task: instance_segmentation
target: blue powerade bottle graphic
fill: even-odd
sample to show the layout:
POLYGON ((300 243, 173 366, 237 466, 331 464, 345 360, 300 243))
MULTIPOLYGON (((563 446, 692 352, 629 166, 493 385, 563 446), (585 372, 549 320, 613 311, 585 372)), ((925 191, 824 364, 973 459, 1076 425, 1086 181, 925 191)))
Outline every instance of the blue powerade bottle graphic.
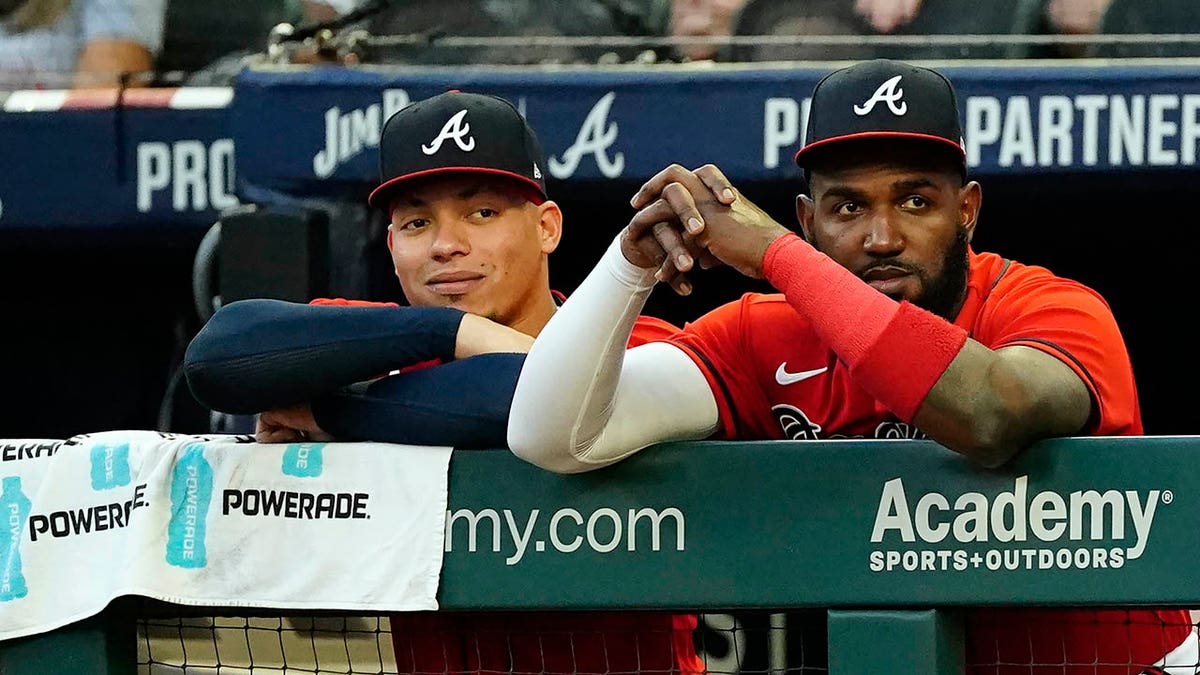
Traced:
POLYGON ((23 597, 28 593, 22 567, 19 548, 22 534, 31 511, 31 501, 22 493, 20 476, 10 476, 3 479, 0 495, 0 601, 9 601, 23 597))
POLYGON ((203 568, 206 564, 206 550, 205 546, 206 522, 212 495, 213 483, 212 467, 204 456, 202 445, 194 444, 187 447, 174 467, 171 491, 171 517, 168 527, 166 560, 171 565, 188 568, 203 568))
POLYGON ((282 466, 282 472, 286 475, 298 477, 319 477, 323 470, 323 451, 324 443, 296 443, 287 445, 283 455, 282 466))
POLYGON ((103 490, 128 485, 131 481, 131 474, 129 460, 129 443, 123 443, 118 445, 98 444, 91 449, 91 481, 93 490, 103 490))

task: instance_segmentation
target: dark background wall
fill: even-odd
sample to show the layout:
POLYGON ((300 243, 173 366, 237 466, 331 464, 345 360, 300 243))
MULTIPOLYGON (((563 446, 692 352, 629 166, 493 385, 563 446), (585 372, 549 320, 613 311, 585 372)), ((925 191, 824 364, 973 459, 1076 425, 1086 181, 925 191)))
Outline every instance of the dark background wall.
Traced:
MULTIPOLYGON (((0 232, 0 438, 60 437, 101 430, 158 428, 163 398, 184 345, 199 325, 190 295, 192 255, 204 231, 121 234, 0 232)), ((1128 342, 1138 380, 1148 434, 1196 434, 1186 391, 1197 373, 1193 364, 1187 292, 1195 287, 1189 246, 1194 218, 1186 209, 1190 175, 1165 174, 1158 176, 984 178, 984 208, 974 247, 1051 269, 1094 287, 1109 300, 1128 342)), ((568 216, 564 241, 552 260, 552 285, 566 293, 575 287, 633 212, 626 203, 636 185, 557 185, 550 188, 568 216)), ((722 268, 697 275, 694 295, 680 299, 663 287, 652 296, 647 312, 679 324, 750 290, 765 290, 765 286, 722 268)), ((783 223, 793 224, 794 185, 740 185, 744 191, 783 223)), ((373 281, 367 294, 377 300, 399 296, 381 243, 358 264, 373 281)), ((207 416, 187 399, 185 387, 169 416, 176 431, 206 431, 207 416)))
POLYGON ((64 438, 78 433, 123 429, 154 429, 179 334, 198 327, 190 298, 191 258, 200 235, 153 237, 59 231, 51 233, 3 232, 0 242, 0 438, 64 438))

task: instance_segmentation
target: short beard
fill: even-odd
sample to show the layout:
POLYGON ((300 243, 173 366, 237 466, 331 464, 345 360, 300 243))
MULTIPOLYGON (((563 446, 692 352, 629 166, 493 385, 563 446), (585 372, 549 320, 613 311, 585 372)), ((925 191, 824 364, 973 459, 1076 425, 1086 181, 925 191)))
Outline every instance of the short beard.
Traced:
POLYGON ((964 301, 969 275, 969 240, 967 230, 960 224, 957 229, 956 236, 944 256, 941 274, 930 280, 919 296, 913 299, 912 303, 953 323, 964 301))

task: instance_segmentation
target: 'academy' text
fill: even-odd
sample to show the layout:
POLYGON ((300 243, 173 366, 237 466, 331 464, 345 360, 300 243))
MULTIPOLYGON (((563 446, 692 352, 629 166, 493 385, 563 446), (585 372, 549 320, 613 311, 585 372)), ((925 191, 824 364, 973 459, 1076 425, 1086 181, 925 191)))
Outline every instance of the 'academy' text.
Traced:
POLYGON ((1158 506, 1172 503, 1175 495, 1169 490, 1148 490, 1144 495, 1135 490, 1079 490, 1064 494, 1051 490, 1028 494, 1028 475, 1015 478, 1012 489, 991 496, 978 492, 967 492, 951 497, 935 491, 910 496, 901 477, 885 482, 882 489, 870 539, 872 544, 917 544, 913 546, 874 549, 868 556, 871 571, 958 571, 983 568, 990 570, 1100 569, 1119 568, 1145 553, 1158 506), (973 544, 1008 544, 985 549, 973 544))

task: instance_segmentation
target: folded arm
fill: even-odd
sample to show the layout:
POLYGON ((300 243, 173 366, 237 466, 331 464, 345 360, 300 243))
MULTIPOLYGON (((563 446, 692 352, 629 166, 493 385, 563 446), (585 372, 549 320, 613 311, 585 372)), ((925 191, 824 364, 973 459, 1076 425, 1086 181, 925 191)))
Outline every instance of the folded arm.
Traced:
POLYGON ((251 414, 305 402, 343 386, 384 375, 392 371, 426 361, 455 359, 491 352, 523 352, 533 340, 509 328, 450 308, 378 306, 311 305, 263 299, 234 302, 217 311, 190 343, 183 360, 188 385, 199 402, 214 410, 238 414, 251 414))
POLYGON ((1085 384, 1063 361, 1045 352, 1025 346, 1010 346, 993 350, 969 338, 931 388, 912 419, 916 425, 941 443, 989 467, 1001 466, 1023 449, 1044 438, 1083 434, 1089 420, 1098 412, 1085 384))
POLYGON ((316 398, 311 405, 313 418, 321 430, 344 442, 356 440, 421 445, 441 445, 464 449, 501 448, 506 446, 506 427, 514 390, 525 356, 512 352, 480 355, 431 367, 393 375, 367 383, 356 384, 316 398))

